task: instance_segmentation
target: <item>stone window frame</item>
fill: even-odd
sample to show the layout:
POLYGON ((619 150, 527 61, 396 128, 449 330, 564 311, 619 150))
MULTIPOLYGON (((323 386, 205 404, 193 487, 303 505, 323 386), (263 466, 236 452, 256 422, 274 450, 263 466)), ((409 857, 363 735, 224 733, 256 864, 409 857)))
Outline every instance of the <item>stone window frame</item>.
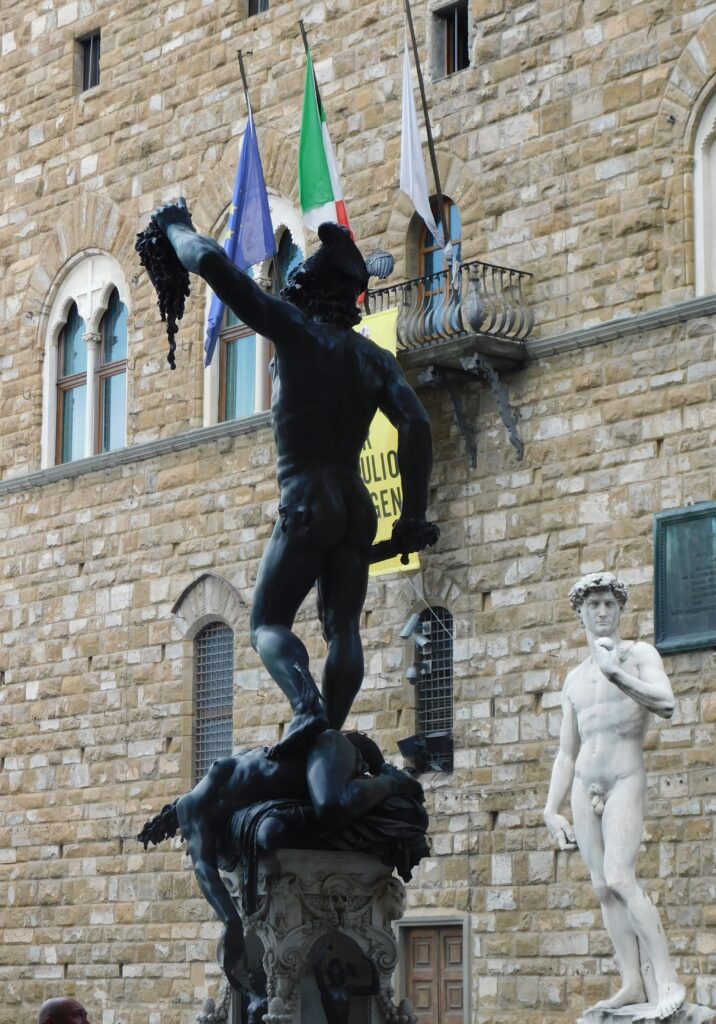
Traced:
MULTIPOLYGON (((46 469, 58 465, 58 387, 60 379, 59 357, 61 336, 73 303, 85 325, 84 341, 87 346, 86 375, 87 384, 83 454, 79 458, 91 457, 98 453, 99 426, 98 422, 101 357, 102 322, 114 290, 118 293, 120 301, 126 308, 128 325, 131 314, 131 305, 128 286, 123 270, 115 258, 100 250, 88 250, 77 255, 65 266, 61 277, 52 290, 53 295, 45 335, 45 347, 43 369, 43 394, 41 440, 41 468, 46 469)), ((125 435, 123 448, 127 445, 127 417, 130 381, 128 373, 125 413, 125 435)), ((127 345, 129 357, 129 326, 127 345)))
MULTIPOLYGON (((195 579, 184 589, 172 608, 172 617, 174 626, 181 636, 184 643, 182 662, 182 684, 183 706, 188 710, 182 717, 181 730, 182 749, 181 760, 181 774, 189 789, 193 784, 194 750, 195 688, 195 641, 200 632, 208 625, 215 622, 221 622, 232 630, 234 636, 233 655, 233 689, 235 694, 240 685, 237 679, 237 658, 240 647, 236 639, 244 634, 248 615, 248 606, 235 586, 221 575, 207 571, 195 579)), ((232 728, 232 744, 234 741, 234 728, 232 728)))
MULTIPOLYGON (((451 927, 462 928, 463 940, 463 1016, 465 1024, 469 1024, 472 1018, 471 1010, 472 996, 471 988, 472 968, 471 914, 466 911, 450 911, 425 909, 415 907, 394 924, 398 949, 398 961, 393 978, 393 984, 397 1001, 407 997, 407 933, 412 928, 428 928, 451 927)), ((437 858, 430 858, 428 871, 434 865, 436 871, 440 872, 439 862, 437 858)), ((423 861, 416 870, 421 878, 426 869, 426 861, 423 861)))
POLYGON ((699 118, 694 143, 694 234, 696 295, 716 294, 716 229, 712 227, 716 221, 716 91, 709 100, 699 118), (712 226, 711 230, 706 229, 709 222, 712 226))
POLYGON ((471 67, 471 57, 470 48, 471 40, 470 17, 470 0, 451 0, 431 5, 430 32, 430 48, 432 76, 433 81, 450 78, 471 67), (466 19, 465 36, 466 63, 459 67, 451 67, 451 59, 448 50, 450 32, 449 21, 449 16, 458 10, 463 11, 466 19))
MULTIPOLYGON (((225 343, 253 333, 242 325, 238 329, 234 326, 222 328, 210 366, 204 368, 204 379, 203 426, 212 426, 225 421, 222 417, 224 412, 224 377, 226 370, 225 343)), ((268 196, 271 219, 277 251, 281 235, 288 230, 305 257, 306 251, 306 241, 303 223, 299 212, 289 201, 269 191, 268 196)), ((255 397, 253 415, 264 413, 269 409, 271 393, 269 370, 272 351, 270 340, 256 334, 255 397)), ((260 287, 268 291, 272 289, 272 256, 252 268, 253 278, 260 287)), ((211 235, 220 239, 229 214, 228 204, 211 235)), ((207 286, 204 328, 207 323, 212 293, 207 286)))
POLYGON ((98 27, 78 37, 75 41, 75 74, 78 91, 83 94, 95 88, 100 84, 101 38, 101 31, 98 27))

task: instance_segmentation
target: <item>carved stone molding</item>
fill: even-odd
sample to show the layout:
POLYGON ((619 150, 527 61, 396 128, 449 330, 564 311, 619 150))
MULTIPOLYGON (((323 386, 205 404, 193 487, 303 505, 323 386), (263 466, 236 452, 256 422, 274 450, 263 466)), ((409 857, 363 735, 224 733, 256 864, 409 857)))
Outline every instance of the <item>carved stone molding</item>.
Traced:
POLYGON ((371 1000, 371 1024, 397 1024, 401 1020, 410 1020, 410 1010, 405 1003, 396 1007, 391 979, 397 963, 398 949, 392 923, 402 917, 405 901, 405 888, 378 859, 369 855, 346 852, 284 850, 264 857, 259 863, 257 888, 259 904, 255 914, 246 914, 241 905, 241 890, 238 875, 226 876, 227 886, 234 896, 242 916, 248 948, 260 944, 267 981, 268 1011, 264 1018, 265 1024, 308 1024, 302 1013, 301 992, 304 979, 312 979, 317 947, 335 933, 353 942, 362 955, 374 963, 379 980, 379 991, 371 1000))

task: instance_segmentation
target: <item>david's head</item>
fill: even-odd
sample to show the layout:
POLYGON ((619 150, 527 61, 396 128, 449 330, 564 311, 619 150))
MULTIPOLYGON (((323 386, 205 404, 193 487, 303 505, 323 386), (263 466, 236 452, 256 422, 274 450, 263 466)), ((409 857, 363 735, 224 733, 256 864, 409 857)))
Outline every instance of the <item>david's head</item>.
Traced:
POLYGON ((282 297, 298 307, 309 317, 347 327, 355 326, 361 319, 355 300, 366 290, 369 275, 365 262, 346 227, 328 222, 320 225, 318 234, 322 244, 316 252, 293 271, 282 293, 282 297))
POLYGON ((587 632, 598 637, 610 637, 617 631, 622 610, 626 603, 628 593, 626 585, 621 582, 610 572, 587 574, 577 581, 571 589, 569 595, 570 604, 580 618, 587 632))
POLYGON ((48 999, 40 1009, 38 1017, 38 1024, 90 1024, 86 1010, 76 999, 66 997, 48 999))

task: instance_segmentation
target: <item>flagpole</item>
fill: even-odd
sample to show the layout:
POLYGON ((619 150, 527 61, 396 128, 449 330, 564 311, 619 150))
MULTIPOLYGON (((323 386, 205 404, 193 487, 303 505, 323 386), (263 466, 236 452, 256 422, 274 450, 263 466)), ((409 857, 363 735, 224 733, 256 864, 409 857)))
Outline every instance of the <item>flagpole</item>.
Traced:
MULTIPOLYGON (((306 54, 309 55, 310 51, 308 39, 304 24, 302 19, 299 19, 299 25, 306 54)), ((315 91, 317 100, 317 104, 320 110, 322 106, 322 103, 318 86, 314 70, 313 80, 313 84, 315 91)))
POLYGON ((309 47, 307 35, 304 25, 303 20, 299 18, 299 25, 305 50, 307 52, 309 51, 309 47))
POLYGON ((443 231, 443 243, 446 247, 451 241, 446 217, 441 186, 426 97, 416 38, 409 1, 404 0, 404 4, 411 38, 420 94, 423 108, 429 153, 435 184, 439 217, 443 231))
POLYGON ((237 51, 240 73, 246 101, 250 115, 252 112, 246 75, 243 60, 242 52, 239 48, 237 51))
MULTIPOLYGON (((237 53, 241 78, 249 115, 253 119, 253 114, 248 87, 247 78, 244 65, 242 51, 238 48, 237 53)), ((273 261, 273 267, 279 292, 283 289, 285 283, 283 280, 278 258, 278 252, 276 251, 273 261)))

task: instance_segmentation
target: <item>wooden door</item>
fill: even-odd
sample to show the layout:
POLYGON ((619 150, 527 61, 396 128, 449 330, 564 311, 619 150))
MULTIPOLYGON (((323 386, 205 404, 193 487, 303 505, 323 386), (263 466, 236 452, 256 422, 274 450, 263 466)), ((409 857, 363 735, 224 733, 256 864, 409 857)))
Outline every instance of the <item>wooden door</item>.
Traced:
POLYGON ((407 964, 406 995, 413 1005, 420 1024, 464 1024, 463 968, 463 930, 459 925, 407 929, 406 956, 407 964))

